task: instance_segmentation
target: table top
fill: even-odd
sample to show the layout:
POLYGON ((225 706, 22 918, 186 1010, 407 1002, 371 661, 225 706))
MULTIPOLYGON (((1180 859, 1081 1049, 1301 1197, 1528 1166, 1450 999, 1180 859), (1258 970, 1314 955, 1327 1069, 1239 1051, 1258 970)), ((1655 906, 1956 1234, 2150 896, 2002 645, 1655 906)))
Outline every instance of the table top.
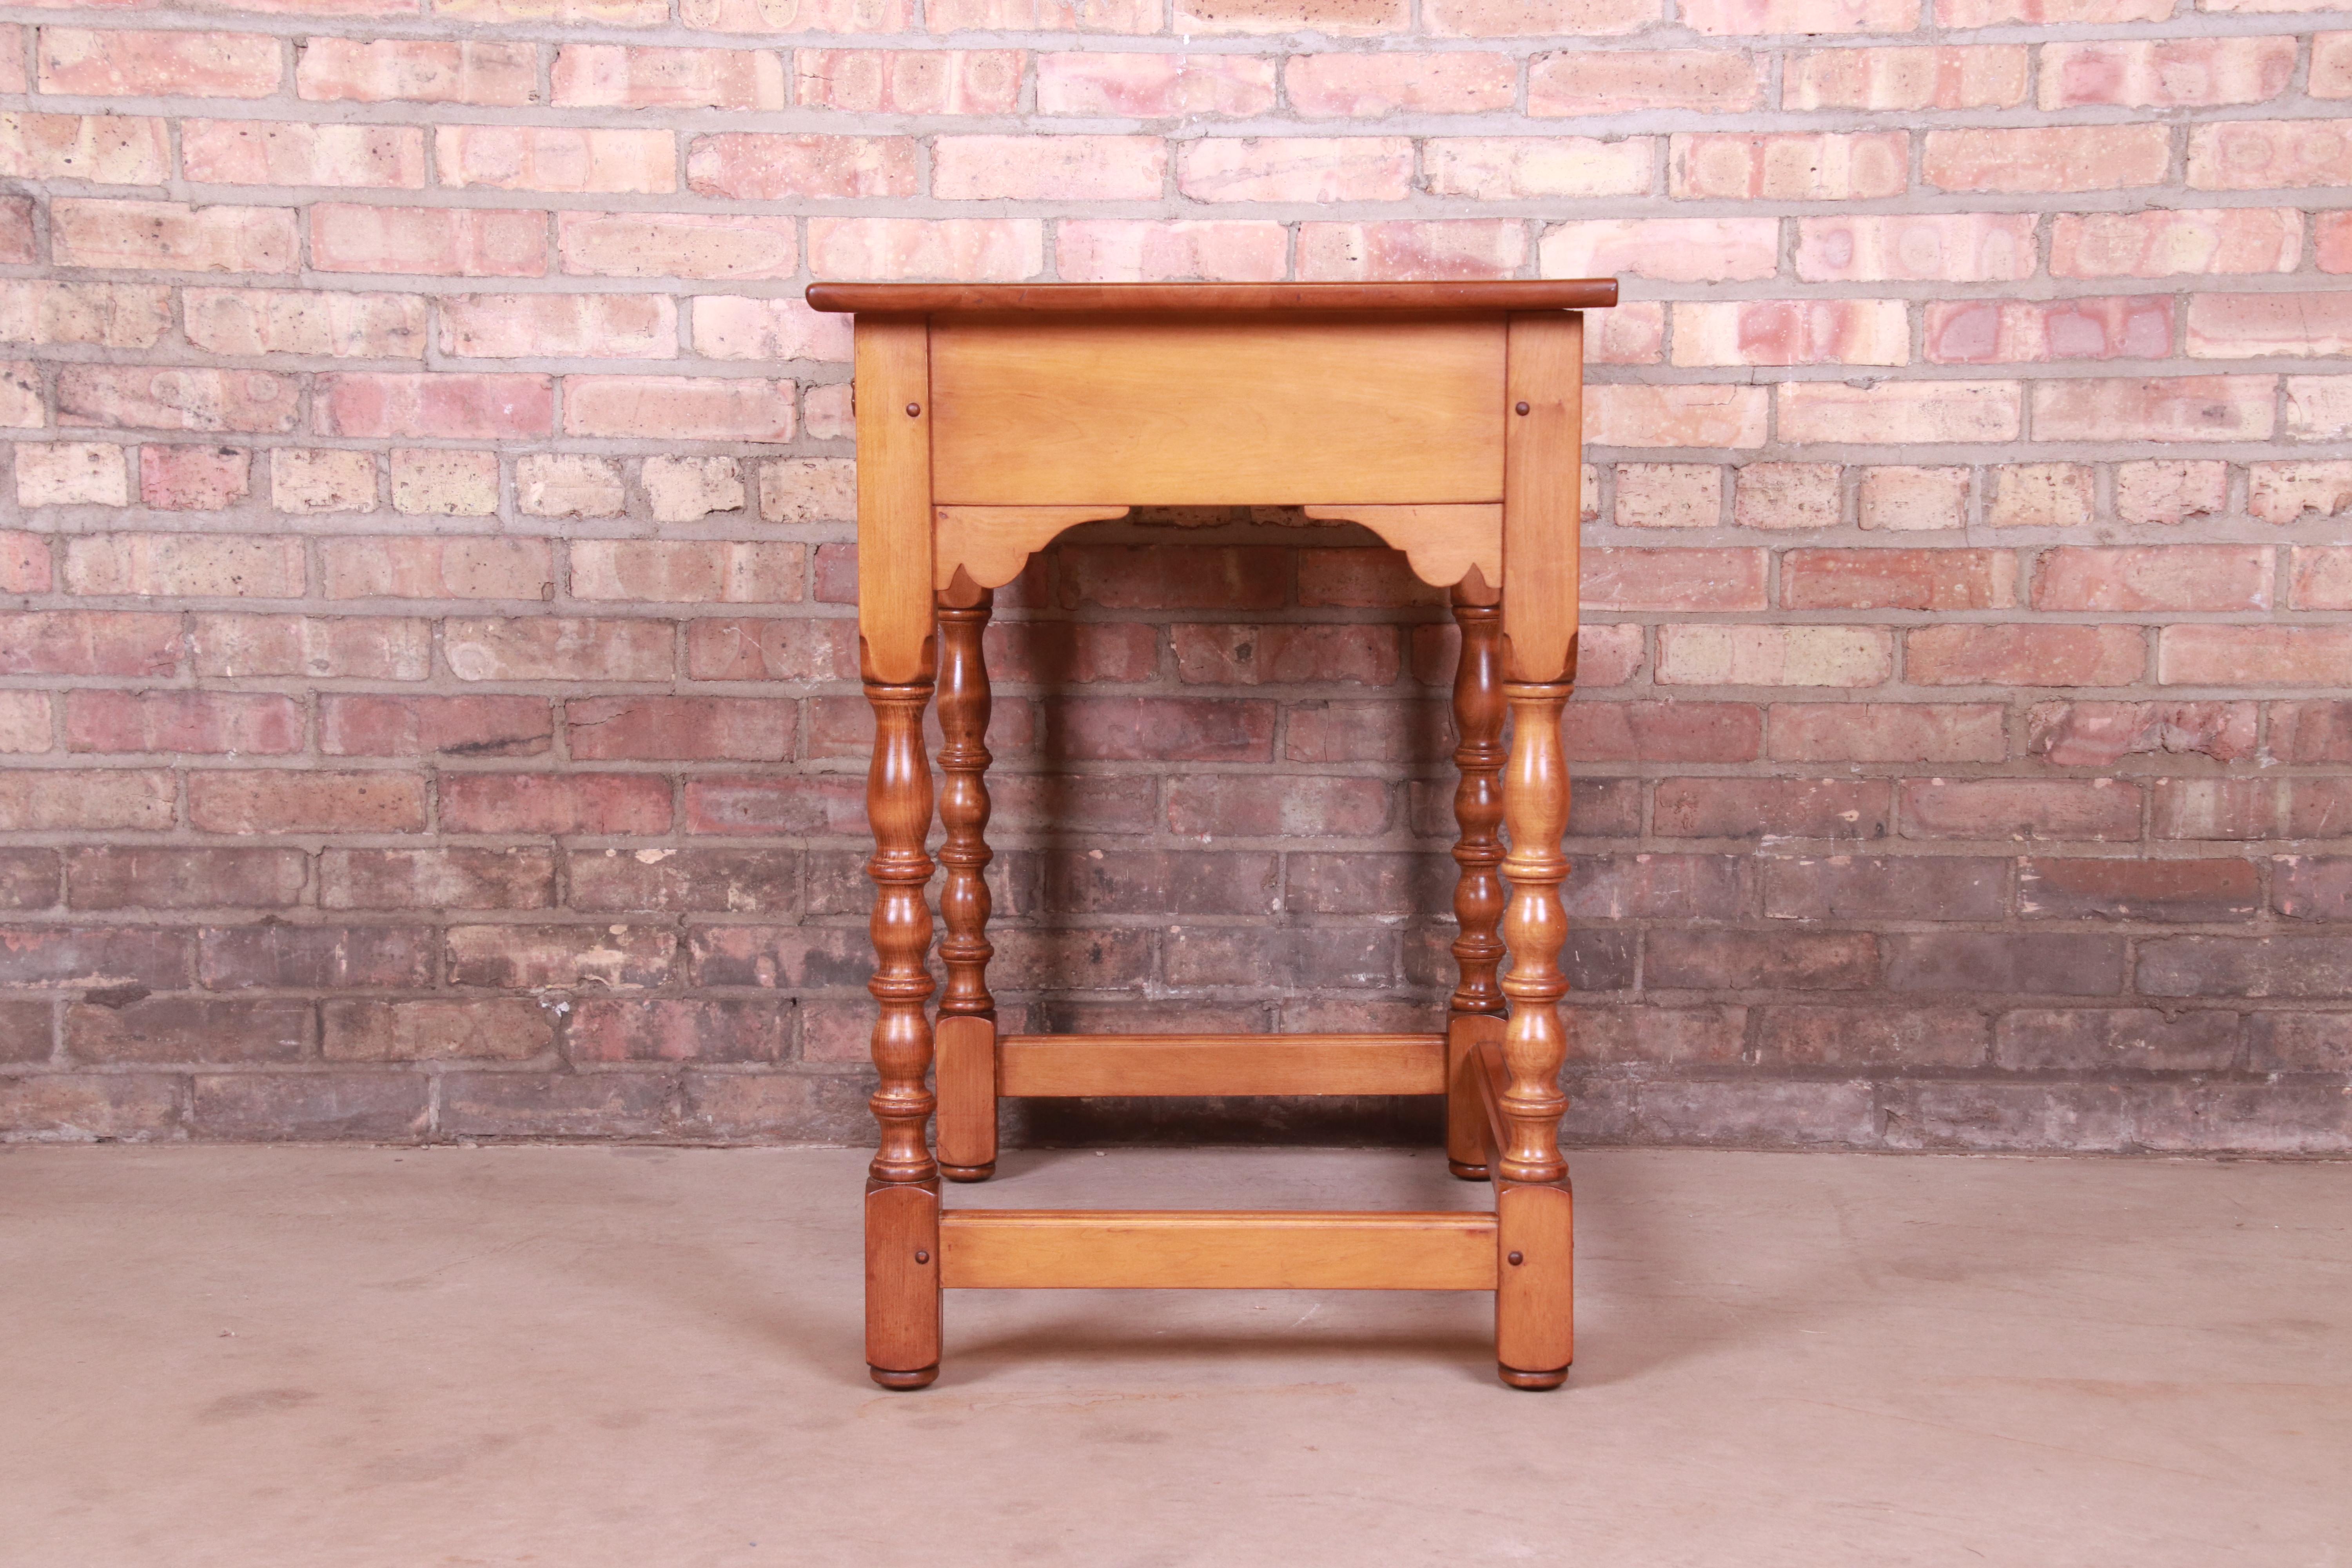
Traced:
POLYGON ((1617 303, 1618 285, 1614 279, 1331 283, 1034 283, 1020 284, 818 282, 807 288, 806 303, 819 311, 916 316, 940 313, 1376 313, 1381 312, 1458 313, 1608 308, 1617 303))

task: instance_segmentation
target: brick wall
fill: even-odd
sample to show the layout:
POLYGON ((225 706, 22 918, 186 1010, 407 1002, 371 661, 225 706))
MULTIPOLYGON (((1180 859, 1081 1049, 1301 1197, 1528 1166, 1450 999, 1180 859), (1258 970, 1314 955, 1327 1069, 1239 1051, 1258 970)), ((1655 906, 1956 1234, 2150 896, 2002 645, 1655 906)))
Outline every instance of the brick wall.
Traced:
MULTIPOLYGON (((1600 1139, 2018 1148, 2352 1149, 2352 19, 2266 0, 226 0, 16 7, 0 30, 0 431, 13 447, 0 488, 0 1124, 15 1136, 863 1138, 862 706, 854 677, 846 335, 797 302, 811 277, 1125 279, 1622 274, 1628 300, 1594 334, 1584 691, 1573 705, 1577 1134, 1600 1139)), ((1040 558, 997 626, 1001 987, 1016 1022, 1256 1028, 1421 1024, 1446 984, 1445 616, 1367 536, 1234 513, 1099 527, 1040 558)), ((1278 1108, 1272 1121, 1315 1135, 1396 1124, 1396 1107, 1278 1108)), ((1038 1134, 1229 1125, 1195 1111, 1041 1121, 1038 1134)))

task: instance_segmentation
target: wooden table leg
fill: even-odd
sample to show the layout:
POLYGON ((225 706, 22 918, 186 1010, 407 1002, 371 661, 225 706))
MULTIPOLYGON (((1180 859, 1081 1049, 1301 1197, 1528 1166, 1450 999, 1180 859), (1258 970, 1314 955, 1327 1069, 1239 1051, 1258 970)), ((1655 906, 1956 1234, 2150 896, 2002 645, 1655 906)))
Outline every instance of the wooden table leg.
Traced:
POLYGON ((1557 1083, 1566 1045, 1557 1005, 1569 987, 1558 963, 1568 926, 1559 890, 1568 868, 1559 845, 1567 824, 1569 781, 1559 730, 1568 683, 1512 683, 1506 685, 1514 730, 1504 783, 1504 809, 1511 847, 1502 867, 1511 889, 1502 931, 1512 965, 1500 983, 1511 1005, 1502 1048, 1508 1079, 1500 1103, 1508 1145, 1496 1161, 1501 1287, 1497 1291, 1497 1361, 1502 1380, 1516 1388, 1553 1388, 1564 1382, 1572 1349, 1567 1170, 1558 1144, 1559 1124, 1567 1102, 1557 1083))
POLYGON ((983 636, 992 611, 992 590, 975 588, 960 574, 955 584, 938 595, 940 665, 939 707, 943 742, 938 759, 943 778, 939 812, 945 837, 938 857, 946 873, 940 900, 946 984, 940 1003, 938 1156, 943 1176, 957 1182, 981 1182, 992 1173, 997 1155, 996 1036, 994 1005, 985 975, 993 950, 985 934, 992 900, 983 875, 992 857, 984 837, 992 808, 985 776, 992 757, 984 743, 991 710, 991 690, 982 651, 983 636))
POLYGON ((870 924, 878 963, 869 988, 880 1009, 872 1037, 872 1054, 881 1082, 870 1103, 881 1131, 866 1200, 867 1361, 873 1380, 889 1389, 920 1388, 936 1378, 940 1356, 939 1174, 926 1136, 935 1100, 927 1082, 934 1042, 925 1005, 936 987, 927 963, 932 924, 924 893, 934 866, 924 847, 934 804, 921 728, 932 685, 928 679, 908 684, 866 683, 878 725, 866 798, 877 848, 867 867, 877 890, 870 924))
POLYGON ((1471 578, 1453 590, 1454 614, 1461 630, 1461 651, 1452 698, 1458 744, 1453 755, 1460 775, 1454 804, 1460 835, 1452 854, 1459 868, 1454 902, 1459 933, 1451 949, 1459 967, 1459 984, 1451 998, 1448 1032, 1446 1150, 1451 1173, 1465 1180, 1486 1180, 1484 1110, 1466 1063, 1479 1041, 1499 1039, 1506 1000, 1498 982, 1498 966, 1505 951, 1498 931, 1506 896, 1498 869, 1503 860, 1501 772, 1505 762, 1499 598, 1474 567, 1471 578))

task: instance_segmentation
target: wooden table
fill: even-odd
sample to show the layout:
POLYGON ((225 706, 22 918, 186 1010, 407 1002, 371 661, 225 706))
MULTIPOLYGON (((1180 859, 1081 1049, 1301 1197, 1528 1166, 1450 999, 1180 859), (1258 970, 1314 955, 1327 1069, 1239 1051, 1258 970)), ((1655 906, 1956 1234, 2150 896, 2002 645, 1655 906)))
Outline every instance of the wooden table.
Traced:
POLYGON ((1583 310, 1615 303, 1613 279, 1352 285, 814 285, 812 306, 856 314, 860 668, 878 724, 867 792, 874 850, 878 1150, 866 1191, 866 1360, 877 1384, 913 1390, 938 1375, 943 1288, 1475 1289, 1496 1294, 1498 1372, 1514 1388, 1558 1387, 1571 1360, 1571 1195, 1559 1147, 1564 835, 1569 787, 1559 728, 1576 669, 1583 310), (1443 1036, 1000 1037, 987 984, 989 687, 981 647, 995 590, 1064 529, 1140 505, 1297 504, 1315 519, 1358 521, 1405 553, 1419 577, 1450 590, 1463 645, 1454 693, 1460 980, 1443 1036), (1452 1172, 1495 1184, 1494 1213, 943 1211, 940 1180, 982 1181, 994 1168, 999 1096, 1444 1094, 1452 1172), (922 721, 936 687, 940 704, 945 987, 932 1025, 928 833, 935 806, 922 721))

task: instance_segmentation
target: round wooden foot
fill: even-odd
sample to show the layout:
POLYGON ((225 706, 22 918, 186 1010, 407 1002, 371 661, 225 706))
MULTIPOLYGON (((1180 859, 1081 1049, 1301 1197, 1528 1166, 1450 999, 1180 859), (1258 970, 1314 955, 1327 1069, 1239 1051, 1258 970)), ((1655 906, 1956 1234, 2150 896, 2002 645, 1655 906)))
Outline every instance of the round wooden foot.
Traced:
POLYGON ((1531 1391, 1541 1391, 1558 1388, 1565 1383, 1570 1370, 1566 1367, 1542 1372, 1527 1372, 1498 1364, 1498 1375, 1502 1383, 1512 1388, 1531 1391))
POLYGON ((928 1367, 913 1371, 898 1371, 869 1366, 869 1373, 875 1383, 887 1389, 897 1391, 913 1391, 926 1387, 935 1381, 940 1369, 935 1363, 928 1367))
POLYGON ((985 1164, 971 1166, 952 1165, 942 1162, 939 1164, 940 1173, 947 1180, 961 1183, 975 1183, 987 1180, 992 1175, 996 1163, 992 1161, 985 1164))
POLYGON ((1471 1164, 1448 1159, 1448 1167, 1450 1173, 1459 1179, 1471 1182, 1483 1182, 1490 1179, 1490 1172, 1485 1164, 1471 1164))

